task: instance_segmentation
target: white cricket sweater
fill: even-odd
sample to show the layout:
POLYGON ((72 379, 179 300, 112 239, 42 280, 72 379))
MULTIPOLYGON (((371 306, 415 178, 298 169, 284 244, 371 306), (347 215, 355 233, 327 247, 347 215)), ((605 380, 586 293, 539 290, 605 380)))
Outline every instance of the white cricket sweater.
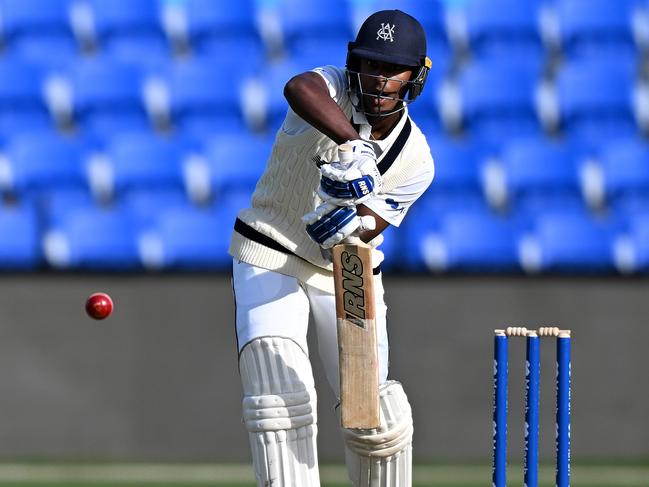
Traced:
MULTIPOLYGON (((318 157, 326 161, 337 160, 337 144, 316 129, 304 123, 304 127, 296 132, 287 130, 287 122, 278 131, 265 171, 258 182, 252 197, 252 207, 239 212, 238 219, 254 230, 271 239, 287 251, 275 250, 236 231, 232 235, 229 251, 234 258, 247 263, 291 276, 325 291, 333 292, 332 264, 322 257, 319 246, 310 239, 301 218, 305 214, 312 211, 322 202, 316 193, 320 178, 320 173, 313 159, 318 157)), ((426 182, 412 199, 413 202, 429 184, 433 176, 433 162, 425 138, 404 109, 404 114, 387 138, 380 141, 372 141, 377 151, 379 169, 383 172, 383 187, 377 199, 384 203, 385 197, 403 185, 408 186, 410 180, 423 173, 426 182)), ((337 86, 338 96, 332 96, 350 119, 364 116, 355 111, 346 93, 342 95, 343 86, 337 86)), ((335 82, 341 83, 340 68, 326 67, 324 75, 333 75, 335 82)), ((290 110, 287 120, 298 116, 290 110)), ((375 211, 375 205, 367 204, 375 211)))

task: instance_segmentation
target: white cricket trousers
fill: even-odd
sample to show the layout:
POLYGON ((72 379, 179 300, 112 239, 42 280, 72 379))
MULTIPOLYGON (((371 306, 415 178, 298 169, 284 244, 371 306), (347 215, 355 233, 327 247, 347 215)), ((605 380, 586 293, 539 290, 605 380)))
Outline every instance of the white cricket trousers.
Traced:
MULTIPOLYGON (((283 337, 293 340, 308 356, 307 335, 310 313, 316 330, 319 355, 329 383, 337 398, 339 397, 339 380, 337 330, 334 295, 315 288, 304 283, 295 278, 248 264, 233 259, 233 288, 236 310, 236 328, 238 351, 241 352, 245 345, 260 337, 283 337)), ((380 384, 386 383, 388 371, 388 339, 386 325, 386 307, 381 275, 375 276, 376 322, 380 384)))

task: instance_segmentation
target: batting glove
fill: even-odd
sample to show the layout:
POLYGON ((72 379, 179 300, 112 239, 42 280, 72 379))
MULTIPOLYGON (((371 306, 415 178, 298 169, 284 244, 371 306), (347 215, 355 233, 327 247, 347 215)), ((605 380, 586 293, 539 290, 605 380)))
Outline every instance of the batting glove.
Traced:
POLYGON ((354 206, 339 207, 328 203, 323 203, 312 212, 305 215, 302 219, 306 226, 306 230, 311 239, 324 249, 328 249, 341 242, 348 237, 358 236, 359 232, 366 230, 373 230, 377 226, 373 216, 358 216, 354 206))
POLYGON ((353 159, 350 163, 335 162, 321 166, 321 181, 317 194, 325 201, 338 206, 352 206, 360 204, 381 190, 383 180, 377 166, 375 153, 371 144, 363 140, 347 141, 347 144, 352 147, 353 159))

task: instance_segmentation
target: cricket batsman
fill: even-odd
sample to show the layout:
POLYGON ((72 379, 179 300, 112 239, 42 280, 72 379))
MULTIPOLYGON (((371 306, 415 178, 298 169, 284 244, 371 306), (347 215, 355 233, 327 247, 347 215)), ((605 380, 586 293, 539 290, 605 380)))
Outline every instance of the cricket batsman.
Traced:
POLYGON ((266 168, 255 189, 250 207, 241 211, 236 220, 230 246, 233 263, 233 291, 236 308, 236 331, 243 395, 243 421, 248 432, 257 486, 308 487, 320 486, 318 466, 316 396, 306 336, 310 315, 317 331, 319 355, 336 398, 340 392, 335 303, 330 248, 353 235, 373 246, 372 262, 374 278, 381 427, 374 429, 343 429, 347 466, 351 483, 357 487, 381 486, 400 487, 411 486, 412 411, 400 382, 388 379, 388 342, 385 302, 380 270, 382 231, 389 225, 399 226, 408 210, 432 182, 435 167, 425 138, 408 113, 408 105, 422 93, 431 64, 426 54, 426 36, 418 20, 398 9, 373 13, 362 25, 355 40, 349 43, 345 68, 325 66, 294 76, 283 89, 290 107, 276 138, 266 168), (345 143, 352 147, 352 163, 338 164, 338 146, 345 143))

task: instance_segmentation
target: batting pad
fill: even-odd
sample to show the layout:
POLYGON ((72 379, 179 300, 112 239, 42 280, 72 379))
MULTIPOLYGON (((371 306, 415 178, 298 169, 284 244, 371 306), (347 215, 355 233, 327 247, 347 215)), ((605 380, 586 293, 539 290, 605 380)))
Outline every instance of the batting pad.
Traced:
POLYGON ((346 445, 346 462, 350 479, 354 487, 404 487, 412 485, 412 444, 413 426, 411 408, 401 384, 395 381, 388 381, 380 387, 380 412, 381 428, 371 430, 342 429, 346 445))
POLYGON ((243 407, 243 420, 248 431, 252 455, 258 486, 310 487, 320 486, 316 442, 317 431, 316 396, 311 366, 307 355, 293 340, 279 337, 262 337, 254 340, 244 347, 240 356, 240 372, 244 392, 243 407))

